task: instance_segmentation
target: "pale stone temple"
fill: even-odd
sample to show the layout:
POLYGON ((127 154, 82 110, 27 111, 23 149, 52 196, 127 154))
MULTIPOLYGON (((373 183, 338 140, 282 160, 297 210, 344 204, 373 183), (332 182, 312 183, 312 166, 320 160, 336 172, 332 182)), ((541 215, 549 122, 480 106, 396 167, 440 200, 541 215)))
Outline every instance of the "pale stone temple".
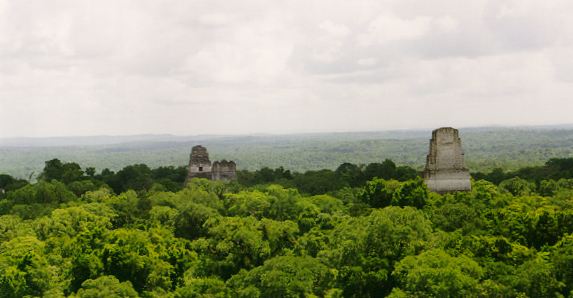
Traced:
POLYGON ((189 165, 188 180, 194 178, 204 178, 212 180, 225 181, 231 181, 236 180, 236 165, 234 161, 228 161, 224 160, 211 163, 207 149, 200 145, 193 147, 191 152, 189 165))
POLYGON ((426 165, 423 174, 424 181, 430 190, 439 193, 444 193, 458 191, 470 191, 471 187, 469 170, 465 167, 464 156, 458 130, 450 127, 444 127, 432 131, 432 138, 430 141, 429 153, 427 156, 426 165))

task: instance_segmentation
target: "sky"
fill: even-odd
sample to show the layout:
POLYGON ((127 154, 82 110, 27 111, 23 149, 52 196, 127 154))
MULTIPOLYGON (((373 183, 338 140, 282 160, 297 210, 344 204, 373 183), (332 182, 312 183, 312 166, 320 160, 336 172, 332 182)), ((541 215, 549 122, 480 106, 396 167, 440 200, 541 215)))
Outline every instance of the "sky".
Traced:
POLYGON ((433 128, 442 126, 533 125, 573 123, 573 0, 353 0, 279 0, 161 0, 0 0, 0 137, 32 137, 94 135, 173 134, 177 135, 287 133, 433 128))

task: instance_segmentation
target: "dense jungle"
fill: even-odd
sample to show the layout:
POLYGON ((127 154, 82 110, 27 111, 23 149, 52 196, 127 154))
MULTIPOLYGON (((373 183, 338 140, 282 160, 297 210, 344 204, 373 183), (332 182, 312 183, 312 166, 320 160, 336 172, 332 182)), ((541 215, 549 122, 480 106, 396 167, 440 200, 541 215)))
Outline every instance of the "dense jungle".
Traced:
POLYGON ((47 161, 37 181, 31 182, 4 174, 0 176, 0 297, 405 297, 572 297, 573 290, 573 158, 554 158, 541 165, 510 171, 500 169, 472 174, 472 191, 441 195, 429 191, 415 169, 386 160, 365 165, 343 163, 334 170, 293 172, 280 167, 238 172, 238 181, 230 183, 198 179, 186 182, 187 168, 173 166, 153 168, 143 164, 129 165, 116 172, 108 169, 101 170, 55 159, 47 161))

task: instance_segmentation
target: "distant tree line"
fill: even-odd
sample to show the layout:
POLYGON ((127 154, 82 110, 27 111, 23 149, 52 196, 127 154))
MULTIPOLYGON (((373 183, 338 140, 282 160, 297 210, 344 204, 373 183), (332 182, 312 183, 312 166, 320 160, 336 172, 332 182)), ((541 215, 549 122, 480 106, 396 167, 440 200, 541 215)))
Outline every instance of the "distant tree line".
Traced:
MULTIPOLYGON (((249 187, 264 184, 274 184, 296 188, 303 193, 314 195, 337 191, 347 187, 361 187, 375 178, 387 180, 407 181, 417 177, 421 174, 413 168, 408 166, 398 166, 391 160, 387 159, 380 163, 372 163, 365 165, 358 165, 350 163, 343 163, 335 171, 327 169, 317 171, 293 172, 282 167, 274 169, 266 167, 254 171, 238 170, 238 184, 249 187)), ((144 192, 152 190, 178 191, 183 188, 187 175, 187 168, 183 166, 165 166, 152 169, 144 164, 129 165, 116 172, 104 168, 99 174, 94 167, 82 168, 79 164, 72 162, 63 162, 58 159, 53 159, 45 162, 45 166, 38 180, 45 181, 56 180, 66 184, 69 189, 77 195, 100 188, 105 185, 109 187, 117 194, 129 190, 144 192)), ((513 189, 523 189, 520 193, 533 192, 549 195, 553 194, 558 187, 559 179, 573 179, 573 158, 556 158, 548 160, 544 166, 527 167, 514 171, 507 171, 497 168, 488 173, 478 172, 471 174, 475 180, 487 180, 497 185, 507 180, 504 184, 513 189)), ((12 177, 4 174, 0 174, 0 196, 10 190, 16 189, 26 185, 28 181, 12 177)))
POLYGON ((543 166, 526 167, 513 171, 505 171, 501 168, 497 168, 488 173, 477 172, 471 175, 476 180, 484 180, 489 181, 497 185, 501 185, 512 190, 513 194, 523 194, 536 192, 545 195, 553 195, 559 187, 560 184, 567 183, 566 179, 573 179, 573 158, 552 158, 546 162, 543 166))
MULTIPOLYGON (((164 166, 153 169, 144 164, 129 165, 116 172, 110 170, 106 168, 99 173, 92 167, 83 168, 75 162, 63 162, 58 159, 53 159, 45 162, 45 166, 38 179, 42 181, 56 180, 65 184, 75 195, 80 195, 88 191, 95 190, 105 185, 109 186, 116 194, 129 190, 144 192, 152 190, 178 191, 183 188, 187 175, 187 167, 164 166)), ((245 186, 253 186, 263 184, 277 184, 287 187, 294 187, 307 194, 321 194, 339 190, 345 187, 358 187, 375 178, 403 181, 415 178, 418 174, 413 168, 406 166, 398 166, 392 161, 387 159, 380 163, 371 163, 367 165, 357 165, 349 163, 342 164, 334 171, 326 169, 318 171, 292 172, 281 167, 273 169, 267 167, 254 171, 238 171, 238 183, 245 186)), ((7 175, 0 175, 0 189, 8 190, 18 188, 28 183, 26 180, 17 179, 7 175)))
POLYGON ((307 194, 321 194, 339 190, 346 187, 354 187, 363 186, 366 182, 375 178, 391 180, 405 181, 419 176, 416 170, 407 166, 398 166, 391 160, 387 159, 380 163, 371 163, 367 165, 358 165, 350 163, 343 163, 334 171, 326 169, 315 171, 309 171, 302 173, 292 172, 281 167, 274 169, 265 167, 255 171, 239 171, 238 176, 238 181, 241 185, 250 186, 261 184, 278 184, 287 187, 294 187, 307 194))

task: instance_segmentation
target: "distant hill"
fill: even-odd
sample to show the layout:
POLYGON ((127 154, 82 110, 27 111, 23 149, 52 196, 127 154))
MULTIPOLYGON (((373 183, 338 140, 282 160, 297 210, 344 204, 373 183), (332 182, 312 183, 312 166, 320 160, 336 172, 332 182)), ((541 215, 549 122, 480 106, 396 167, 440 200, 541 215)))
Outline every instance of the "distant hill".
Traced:
MULTIPOLYGON (((237 162, 239 169, 257 169, 265 166, 272 167, 282 166, 290 170, 301 171, 328 168, 333 169, 344 162, 362 164, 379 161, 389 158, 400 164, 405 164, 421 169, 425 161, 431 129, 370 132, 328 133, 282 135, 222 136, 184 136, 160 135, 114 136, 0 139, 0 172, 24 178, 40 172, 46 160, 57 158, 66 161, 74 161, 86 166, 93 166, 99 171, 104 168, 116 170, 130 164, 144 163, 152 167, 167 165, 187 165, 191 146, 198 144, 208 147, 212 159, 231 159, 237 162)), ((484 127, 459 129, 466 155, 466 162, 472 171, 486 171, 496 167, 512 169, 530 165, 539 165, 554 157, 573 157, 573 125, 559 126, 527 127, 484 127)))

